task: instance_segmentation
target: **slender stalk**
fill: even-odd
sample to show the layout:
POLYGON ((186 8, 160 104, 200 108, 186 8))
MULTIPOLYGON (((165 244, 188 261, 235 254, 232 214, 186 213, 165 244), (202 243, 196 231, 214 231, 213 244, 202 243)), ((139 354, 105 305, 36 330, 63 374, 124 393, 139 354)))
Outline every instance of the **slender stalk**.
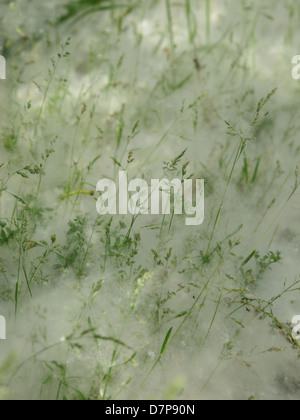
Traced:
POLYGON ((63 57, 66 57, 70 54, 65 52, 65 48, 70 45, 70 37, 62 47, 61 52, 59 53, 57 58, 52 58, 51 63, 52 61, 52 69, 49 70, 49 77, 48 81, 44 94, 41 106, 38 115, 34 128, 33 138, 33 142, 36 139, 38 128, 44 108, 50 88, 54 79, 56 72, 60 62, 63 57))
POLYGON ((209 328, 207 333, 205 337, 205 339, 206 341, 209 335, 216 318, 219 307, 221 302, 222 296, 222 295, 221 293, 217 304, 216 309, 214 313, 214 315, 209 328))
POLYGON ((56 61, 51 72, 51 74, 46 87, 43 98, 42 102, 37 119, 35 124, 33 137, 33 141, 36 139, 38 127, 40 122, 41 118, 44 108, 45 104, 48 94, 50 88, 56 72, 58 65, 59 61, 60 60, 56 61))
POLYGON ((211 0, 206 0, 206 43, 208 44, 210 43, 211 33, 211 0))
POLYGON ((165 223, 166 215, 164 214, 161 225, 160 232, 160 239, 162 237, 164 225, 165 223))
POLYGON ((61 341, 58 342, 48 346, 41 350, 35 353, 19 364, 11 376, 8 382, 8 384, 10 384, 15 376, 16 376, 18 372, 22 369, 25 364, 34 359, 40 355, 51 349, 61 345, 64 343, 61 341))
POLYGON ((74 196, 83 195, 87 195, 94 196, 95 192, 91 190, 81 190, 77 191, 71 192, 61 197, 61 200, 63 200, 70 197, 74 196))
POLYGON ((222 360, 220 360, 212 372, 202 388, 200 392, 200 395, 204 392, 213 376, 214 376, 222 362, 222 360))
POLYGON ((107 392, 110 381, 113 368, 114 363, 117 355, 117 352, 118 346, 116 345, 113 352, 111 362, 108 373, 106 377, 105 386, 103 394, 103 399, 104 401, 107 393, 107 392))
POLYGON ((81 276, 84 270, 84 267, 88 256, 88 252, 89 252, 92 241, 98 221, 98 216, 96 220, 97 221, 95 221, 89 241, 86 248, 86 252, 85 253, 82 261, 80 271, 79 269, 79 273, 81 276))
POLYGON ((168 28, 170 44, 170 51, 173 52, 174 50, 175 45, 174 41, 173 24, 172 17, 170 0, 166 0, 167 17, 168 21, 168 28))
POLYGON ((173 208, 171 215, 169 226, 168 233, 170 233, 172 226, 174 218, 175 212, 173 208))
POLYGON ((223 195, 221 201, 215 220, 214 224, 210 238, 206 252, 206 258, 209 254, 209 253, 214 235, 224 204, 227 193, 230 185, 235 168, 238 161, 244 148, 246 143, 244 139, 241 139, 232 167, 223 195))
POLYGON ((196 33, 195 27, 193 26, 192 15, 191 3, 190 0, 185 0, 186 10, 187 25, 189 38, 189 42, 193 45, 196 33))
POLYGON ((69 169, 68 179, 67 188, 68 193, 70 192, 71 186, 72 171, 72 167, 73 159, 77 141, 77 137, 79 129, 80 121, 79 119, 76 124, 76 127, 73 138, 72 149, 70 158, 69 169))
POLYGON ((279 219, 291 200, 298 189, 300 184, 298 179, 299 177, 298 167, 297 166, 296 174, 296 178, 294 187, 292 191, 287 199, 281 208, 279 212, 272 221, 270 225, 266 231, 265 230, 265 234, 269 231, 275 222, 279 219))
POLYGON ((21 265, 22 257, 23 251, 22 253, 23 247, 23 225, 21 228, 21 234, 19 246, 18 266, 17 283, 16 282, 15 292, 15 317, 17 316, 18 306, 19 289, 20 281, 21 265))

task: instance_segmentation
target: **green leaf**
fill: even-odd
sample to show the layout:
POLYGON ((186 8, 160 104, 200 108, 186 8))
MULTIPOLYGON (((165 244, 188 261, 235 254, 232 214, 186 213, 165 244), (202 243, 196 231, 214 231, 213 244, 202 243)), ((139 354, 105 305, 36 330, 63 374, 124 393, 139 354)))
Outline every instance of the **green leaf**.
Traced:
POLYGON ((170 328, 166 336, 161 349, 160 354, 161 356, 165 351, 166 349, 170 338, 173 330, 173 328, 170 328))
POLYGON ((242 266, 244 266, 252 259, 256 252, 256 250, 255 250, 243 261, 242 266))
POLYGON ((25 200, 18 196, 12 193, 8 192, 9 194, 13 196, 16 200, 27 206, 28 206, 28 204, 25 200))
POLYGON ((182 317, 186 315, 187 313, 187 311, 180 313, 177 315, 176 315, 175 319, 181 318, 182 317))
POLYGON ((113 157, 111 157, 111 158, 116 165, 120 167, 122 167, 121 163, 118 161, 116 161, 118 160, 113 157))

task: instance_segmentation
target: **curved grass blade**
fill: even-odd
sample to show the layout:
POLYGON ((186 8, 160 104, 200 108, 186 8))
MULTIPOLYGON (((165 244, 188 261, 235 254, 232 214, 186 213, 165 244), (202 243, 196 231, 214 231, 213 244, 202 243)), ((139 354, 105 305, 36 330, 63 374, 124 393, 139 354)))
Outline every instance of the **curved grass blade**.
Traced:
POLYGON ((161 355, 163 355, 167 347, 171 334, 172 334, 173 328, 170 328, 166 336, 161 349, 160 354, 161 355))

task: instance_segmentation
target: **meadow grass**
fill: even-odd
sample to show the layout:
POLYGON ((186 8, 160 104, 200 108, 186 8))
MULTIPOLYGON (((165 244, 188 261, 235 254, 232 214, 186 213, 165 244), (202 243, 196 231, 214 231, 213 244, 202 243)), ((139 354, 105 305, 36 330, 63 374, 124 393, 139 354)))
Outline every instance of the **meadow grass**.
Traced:
MULTIPOLYGON (((23 21, 12 21, 25 33, 22 42, 4 25, 8 57, 11 68, 22 63, 23 70, 16 71, 8 82, 6 106, 0 121, 0 286, 1 312, 7 319, 11 338, 4 343, 0 361, 0 397, 41 399, 110 400, 117 398, 202 398, 215 396, 216 379, 224 384, 222 398, 254 398, 249 389, 254 387, 257 398, 275 395, 273 369, 293 377, 300 346, 293 336, 289 317, 299 302, 299 274, 296 269, 297 255, 295 251, 297 235, 295 206, 299 184, 298 175, 297 117, 291 123, 290 112, 295 112, 296 98, 287 84, 288 105, 282 98, 282 68, 274 60, 274 77, 268 81, 259 46, 262 18, 274 36, 283 12, 276 14, 268 0, 256 8, 241 4, 239 11, 229 9, 224 16, 223 4, 186 0, 179 5, 169 0, 145 2, 123 1, 111 3, 79 0, 65 5, 49 22, 41 12, 46 31, 37 37, 23 21), (163 217, 98 216, 96 212, 96 183, 102 176, 115 180, 120 168, 149 181, 152 177, 189 179, 204 178, 206 185, 206 222, 198 228, 187 229, 182 218, 172 213, 163 217), (235 384, 223 371, 229 366, 243 385, 235 384), (212 15, 213 11, 223 13, 221 28, 212 15), (184 13, 187 25, 177 33, 184 13), (240 24, 233 27, 232 14, 240 24)), ((278 386, 279 395, 294 398, 296 393, 278 386)), ((1 6, 7 19, 12 19, 7 7, 1 6)), ((289 43, 297 29, 295 23, 289 34, 289 43)))

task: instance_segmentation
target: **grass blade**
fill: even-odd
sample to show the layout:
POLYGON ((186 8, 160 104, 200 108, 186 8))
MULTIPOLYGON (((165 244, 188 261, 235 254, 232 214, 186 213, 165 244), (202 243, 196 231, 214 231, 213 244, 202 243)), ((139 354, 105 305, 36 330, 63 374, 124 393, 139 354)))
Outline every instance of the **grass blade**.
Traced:
POLYGON ((255 183, 257 176, 259 167, 260 165, 261 159, 260 157, 257 161, 255 169, 253 176, 251 180, 251 183, 255 183))
POLYGON ((207 333, 205 337, 205 339, 206 341, 209 335, 213 325, 216 318, 217 313, 221 302, 222 296, 222 295, 221 293, 216 307, 216 309, 214 315, 209 328, 207 333))
POLYGON ((175 44, 174 43, 174 39, 173 26, 172 17, 170 0, 166 0, 167 17, 168 21, 168 27, 170 43, 170 51, 173 52, 175 44))
POLYGON ((161 349, 160 354, 161 355, 163 355, 166 349, 173 330, 173 328, 170 328, 166 336, 161 349))
POLYGON ((243 267, 252 259, 256 252, 256 250, 255 250, 243 261, 242 266, 243 267))

